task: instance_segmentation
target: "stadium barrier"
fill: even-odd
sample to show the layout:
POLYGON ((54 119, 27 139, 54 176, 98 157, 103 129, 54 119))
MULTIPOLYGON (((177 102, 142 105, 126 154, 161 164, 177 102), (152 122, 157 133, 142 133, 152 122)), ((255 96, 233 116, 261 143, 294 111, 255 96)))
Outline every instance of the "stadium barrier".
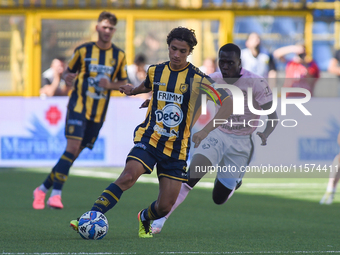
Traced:
MULTIPOLYGON (((5 97, 0 100, 0 109, 6 109, 0 112, 0 167, 32 167, 53 166, 62 154, 66 143, 64 131, 66 108, 68 99, 64 97, 49 98, 45 100, 38 98, 5 97)), ((277 110, 279 118, 279 124, 267 141, 267 146, 261 146, 260 138, 254 135, 255 153, 251 164, 258 166, 271 164, 273 166, 277 165, 296 166, 307 164, 330 164, 334 157, 339 151, 337 143, 337 136, 340 129, 340 116, 338 111, 340 103, 340 98, 313 98, 303 105, 312 115, 307 117, 294 105, 287 105, 287 115, 282 115, 279 101, 277 110)), ((75 166, 124 166, 127 154, 133 145, 133 132, 136 126, 144 120, 147 109, 138 109, 144 99, 125 97, 111 99, 108 110, 106 120, 94 147, 92 151, 85 149, 75 163, 75 166)), ((201 129, 210 118, 201 118, 194 128, 194 132, 201 129)), ((266 116, 262 117, 264 125, 253 122, 248 124, 261 126, 257 130, 263 130, 266 123, 266 116)), ((208 116, 213 116, 215 109, 210 107, 208 116)))

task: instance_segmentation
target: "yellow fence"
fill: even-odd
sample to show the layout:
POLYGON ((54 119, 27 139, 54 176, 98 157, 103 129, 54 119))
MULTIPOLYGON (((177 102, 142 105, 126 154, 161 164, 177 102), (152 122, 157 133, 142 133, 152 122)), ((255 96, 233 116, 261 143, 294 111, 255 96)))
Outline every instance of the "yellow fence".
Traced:
MULTIPOLYGON (((54 56, 62 55, 68 58, 71 57, 73 49, 83 41, 94 40, 94 27, 98 14, 103 10, 83 10, 75 9, 71 10, 31 9, 27 10, 9 8, 0 10, 0 96, 38 96, 41 83, 41 74, 47 67, 54 56)), ((208 57, 216 57, 216 49, 225 43, 234 41, 234 26, 235 18, 239 16, 275 16, 300 17, 304 22, 303 36, 309 53, 312 53, 312 31, 313 17, 310 10, 255 10, 250 8, 246 9, 222 10, 142 10, 132 9, 126 10, 105 8, 117 14, 118 20, 118 29, 112 41, 125 50, 127 57, 128 64, 132 63, 135 55, 141 51, 144 52, 145 43, 154 40, 155 49, 154 54, 148 53, 150 60, 156 61, 167 60, 166 34, 175 26, 186 26, 195 29, 199 42, 190 60, 197 66, 201 65, 203 60, 208 57)), ((66 3, 65 1, 52 1, 53 4, 66 3)), ((203 2, 190 1, 191 6, 203 2)), ((24 2, 20 1, 15 3, 23 6, 24 2)), ((42 7, 49 2, 41 1, 42 7)), ((144 0, 140 3, 150 2, 144 0)), ((82 3, 75 0, 74 3, 82 3)), ((2 6, 4 1, 0 0, 2 6)))

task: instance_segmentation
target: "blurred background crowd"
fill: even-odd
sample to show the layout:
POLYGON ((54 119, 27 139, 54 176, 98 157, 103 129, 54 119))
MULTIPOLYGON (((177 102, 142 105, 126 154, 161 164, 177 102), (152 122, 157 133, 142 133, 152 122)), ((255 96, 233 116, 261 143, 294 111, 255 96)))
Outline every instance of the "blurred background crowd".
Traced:
MULTIPOLYGON (((339 1, 255 0, 192 0, 180 1, 172 0, 154 1, 138 0, 132 1, 118 0, 98 1, 90 0, 66 1, 36 0, 32 1, 20 0, 0 0, 0 96, 51 96, 66 95, 70 92, 65 89, 60 75, 73 53, 74 48, 84 42, 96 39, 95 27, 97 14, 104 9, 114 12, 118 18, 117 31, 112 41, 126 52, 130 82, 135 85, 144 79, 148 65, 167 61, 167 45, 164 39, 170 29, 179 25, 194 28, 199 42, 189 60, 204 72, 209 74, 217 70, 217 51, 220 46, 229 42, 235 42, 242 50, 243 67, 266 78, 277 78, 269 82, 272 87, 289 86, 286 82, 294 83, 296 79, 304 79, 301 86, 310 90, 314 97, 340 97, 340 91, 337 77, 340 73, 337 66, 340 56, 336 51, 340 46, 339 1), (285 76, 291 80, 284 80, 285 76)), ((119 92, 113 95, 120 96, 119 92)))

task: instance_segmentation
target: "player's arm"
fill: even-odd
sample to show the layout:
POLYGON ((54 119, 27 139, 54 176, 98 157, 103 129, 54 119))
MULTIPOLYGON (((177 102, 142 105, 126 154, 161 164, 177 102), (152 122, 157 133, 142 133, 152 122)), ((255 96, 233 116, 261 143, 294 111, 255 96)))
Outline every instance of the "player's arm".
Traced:
POLYGON ((62 76, 65 81, 66 86, 70 87, 69 88, 73 86, 74 79, 76 78, 80 69, 81 65, 81 55, 78 48, 76 48, 66 70, 63 72, 62 76))
POLYGON ((119 89, 121 93, 125 93, 127 95, 135 95, 145 93, 150 93, 148 92, 152 91, 152 87, 149 76, 150 67, 147 72, 147 75, 145 79, 139 86, 135 87, 134 86, 130 84, 126 84, 126 85, 120 87, 120 89, 119 89))
POLYGON ((231 114, 232 114, 233 110, 233 102, 232 98, 229 96, 223 100, 222 105, 212 120, 200 131, 192 135, 192 140, 195 144, 194 148, 197 148, 202 140, 206 138, 208 134, 216 128, 222 124, 216 124, 215 121, 217 119, 228 119, 231 114))
MULTIPOLYGON (((272 112, 274 113, 268 115, 268 119, 265 130, 262 132, 257 132, 257 135, 261 138, 262 142, 261 145, 266 145, 267 138, 269 137, 269 136, 274 130, 278 123, 278 117, 276 111, 272 112)), ((264 110, 268 110, 270 109, 272 105, 272 101, 261 106, 262 109, 264 110)))
POLYGON ((71 87, 73 86, 73 82, 76 77, 77 77, 77 73, 75 73, 71 72, 68 68, 67 70, 65 70, 63 74, 63 78, 65 81, 66 86, 71 87))
POLYGON ((145 87, 145 81, 143 81, 139 86, 135 87, 130 84, 128 84, 124 85, 119 88, 120 92, 125 94, 128 95, 135 95, 145 93, 147 93, 151 91, 151 88, 149 88, 145 87))
POLYGON ((127 79, 115 81, 114 82, 110 82, 110 81, 104 78, 101 78, 98 84, 98 86, 104 88, 108 90, 119 90, 121 86, 126 85, 128 81, 127 79))
POLYGON ((339 63, 337 59, 335 58, 331 58, 328 68, 328 72, 334 74, 338 76, 340 76, 340 67, 338 65, 339 63))
POLYGON ((98 86, 108 90, 119 90, 121 86, 122 86, 128 83, 127 69, 126 58, 124 53, 120 51, 118 55, 119 68, 117 70, 117 74, 113 76, 112 80, 110 80, 103 78, 99 80, 98 86))

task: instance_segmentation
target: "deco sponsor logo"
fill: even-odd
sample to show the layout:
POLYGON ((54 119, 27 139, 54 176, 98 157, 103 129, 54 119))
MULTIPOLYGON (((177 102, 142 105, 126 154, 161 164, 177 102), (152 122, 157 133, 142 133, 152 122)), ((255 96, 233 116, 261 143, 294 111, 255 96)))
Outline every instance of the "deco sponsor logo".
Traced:
POLYGON ((158 110, 155 112, 156 116, 156 121, 158 122, 162 122, 165 126, 170 127, 175 127, 179 125, 182 122, 183 118, 183 113, 180 107, 175 104, 166 104, 168 105, 164 106, 162 110, 158 110))

